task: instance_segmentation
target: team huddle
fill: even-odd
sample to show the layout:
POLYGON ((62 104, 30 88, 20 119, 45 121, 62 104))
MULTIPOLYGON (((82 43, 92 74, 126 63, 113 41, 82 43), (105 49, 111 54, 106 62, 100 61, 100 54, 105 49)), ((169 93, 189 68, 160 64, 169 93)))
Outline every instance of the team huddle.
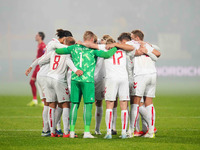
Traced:
MULTIPOLYGON (((112 139, 112 135, 117 134, 116 127, 118 99, 119 100, 121 111, 121 123, 122 127, 121 134, 122 139, 136 136, 140 136, 148 138, 154 138, 156 133, 155 122, 155 110, 153 104, 153 98, 155 97, 156 85, 156 70, 155 63, 161 54, 160 50, 157 46, 143 41, 144 35, 141 30, 134 30, 130 33, 125 32, 120 34, 116 42, 110 35, 104 35, 100 41, 92 31, 86 31, 83 36, 83 41, 75 41, 70 31, 66 30, 58 29, 57 32, 58 39, 53 38, 46 46, 44 55, 36 59, 26 71, 25 74, 27 75, 31 72, 32 68, 41 66, 36 78, 38 84, 40 96, 44 103, 43 116, 43 127, 42 136, 60 137, 58 136, 76 138, 75 128, 77 117, 77 113, 82 97, 83 97, 84 106, 83 110, 84 130, 83 138, 96 138, 90 132, 90 127, 92 115, 92 109, 94 101, 96 106, 95 119, 95 135, 101 135, 100 128, 103 112, 102 102, 104 98, 106 102, 105 123, 106 121, 107 132, 104 139, 112 139), (63 122, 63 134, 60 126, 61 115, 63 122), (142 120, 142 128, 140 131, 140 115, 142 120)), ((34 101, 30 103, 36 103, 34 101)))

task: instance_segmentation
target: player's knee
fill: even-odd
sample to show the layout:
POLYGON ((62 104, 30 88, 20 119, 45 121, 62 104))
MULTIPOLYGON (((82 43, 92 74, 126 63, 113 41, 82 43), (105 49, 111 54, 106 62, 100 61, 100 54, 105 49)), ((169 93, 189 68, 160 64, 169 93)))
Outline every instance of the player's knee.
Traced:
POLYGON ((114 107, 115 109, 118 105, 118 102, 116 100, 114 103, 114 107))
POLYGON ((96 100, 96 105, 97 107, 101 107, 102 105, 102 100, 96 100))

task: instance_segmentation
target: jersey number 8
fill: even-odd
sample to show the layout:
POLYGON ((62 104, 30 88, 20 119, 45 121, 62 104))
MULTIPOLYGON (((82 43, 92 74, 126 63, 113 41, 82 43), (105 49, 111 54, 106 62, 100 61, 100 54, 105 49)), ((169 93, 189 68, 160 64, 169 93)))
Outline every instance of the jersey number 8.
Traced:
POLYGON ((60 60, 60 56, 58 55, 56 55, 54 59, 54 61, 53 68, 51 69, 55 70, 58 66, 58 64, 60 60))

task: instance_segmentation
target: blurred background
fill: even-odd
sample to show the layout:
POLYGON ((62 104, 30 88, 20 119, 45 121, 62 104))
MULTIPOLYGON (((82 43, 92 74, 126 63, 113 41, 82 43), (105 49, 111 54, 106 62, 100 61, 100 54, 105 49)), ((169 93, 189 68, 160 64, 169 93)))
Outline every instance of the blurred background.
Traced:
POLYGON ((116 39, 121 32, 130 32, 135 29, 141 29, 145 35, 145 40, 160 47, 162 54, 157 63, 158 77, 157 94, 198 94, 200 91, 200 62, 199 58, 200 54, 200 0, 124 0, 120 1, 112 0, 36 0, 0 0, 0 94, 3 95, 31 95, 31 89, 29 85, 30 76, 28 77, 25 76, 25 71, 36 57, 37 45, 35 37, 38 31, 43 31, 46 36, 45 40, 46 45, 55 35, 56 29, 61 28, 69 30, 72 32, 76 40, 82 40, 83 33, 87 30, 91 30, 100 38, 105 34, 109 34, 116 39))

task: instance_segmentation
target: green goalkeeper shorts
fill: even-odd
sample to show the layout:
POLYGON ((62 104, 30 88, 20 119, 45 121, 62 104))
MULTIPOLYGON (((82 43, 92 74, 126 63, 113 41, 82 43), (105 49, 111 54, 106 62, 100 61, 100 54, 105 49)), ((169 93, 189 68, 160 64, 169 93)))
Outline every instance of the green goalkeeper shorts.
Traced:
POLYGON ((73 81, 72 79, 71 84, 71 90, 70 101, 73 103, 79 103, 81 100, 82 94, 83 96, 84 103, 91 103, 95 102, 95 87, 94 83, 90 82, 83 82, 73 81))

